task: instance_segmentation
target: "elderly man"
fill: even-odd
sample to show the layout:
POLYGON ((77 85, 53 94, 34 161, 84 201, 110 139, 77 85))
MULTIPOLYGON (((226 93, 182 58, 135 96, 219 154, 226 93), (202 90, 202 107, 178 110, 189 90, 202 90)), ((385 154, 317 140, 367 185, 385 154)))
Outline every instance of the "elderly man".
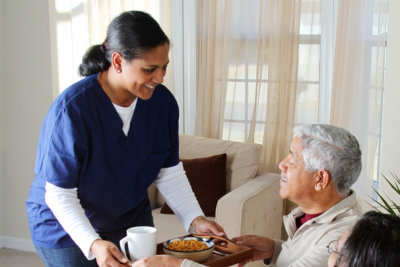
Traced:
MULTIPOLYGON (((275 240, 253 235, 238 237, 233 239, 236 243, 253 248, 253 258, 248 261, 263 260, 267 264, 271 264, 279 267, 312 266, 327 266, 329 255, 327 247, 330 241, 338 239, 342 232, 361 215, 361 209, 357 202, 355 193, 349 189, 357 179, 361 170, 361 153, 358 142, 354 136, 344 129, 329 125, 304 125, 294 128, 294 137, 290 146, 289 155, 278 165, 281 170, 280 195, 283 199, 289 199, 299 206, 283 219, 288 236, 288 241, 275 240)), ((149 258, 138 262, 133 266, 148 266, 149 262, 156 261, 162 265, 161 261, 166 264, 170 263, 174 266, 201 266, 188 261, 184 261, 165 256, 149 258)), ((241 265, 247 263, 242 261, 241 265)))

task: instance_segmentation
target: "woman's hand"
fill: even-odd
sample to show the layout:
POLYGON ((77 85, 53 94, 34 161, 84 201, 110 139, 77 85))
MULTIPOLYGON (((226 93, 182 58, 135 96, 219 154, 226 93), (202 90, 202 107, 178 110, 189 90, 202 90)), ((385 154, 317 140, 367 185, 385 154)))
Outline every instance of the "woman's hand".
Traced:
POLYGON ((268 238, 254 235, 248 235, 244 236, 238 237, 232 239, 237 245, 241 245, 252 248, 253 250, 253 254, 252 259, 247 260, 240 263, 239 262, 239 266, 243 266, 247 263, 251 261, 263 260, 264 259, 270 258, 274 255, 273 254, 275 248, 275 244, 274 241, 268 238))
POLYGON ((220 225, 213 221, 208 220, 208 219, 203 216, 198 216, 192 221, 191 225, 194 230, 196 234, 203 235, 207 235, 214 234, 214 235, 226 237, 224 230, 220 225))
POLYGON ((183 260, 172 256, 166 255, 155 255, 157 256, 152 256, 144 258, 133 263, 132 267, 145 267, 149 266, 151 267, 155 266, 170 267, 180 267, 183 260))
POLYGON ((123 255, 113 243, 105 240, 100 239, 96 239, 91 246, 91 252, 95 255, 98 266, 103 267, 122 267, 131 266, 131 264, 127 258, 123 255))

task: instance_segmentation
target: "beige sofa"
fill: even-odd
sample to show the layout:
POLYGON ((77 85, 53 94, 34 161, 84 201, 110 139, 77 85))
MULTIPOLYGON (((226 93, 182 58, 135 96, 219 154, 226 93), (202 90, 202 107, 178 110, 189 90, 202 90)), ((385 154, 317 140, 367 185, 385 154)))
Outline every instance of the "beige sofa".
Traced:
MULTIPOLYGON (((274 238, 281 238, 282 214, 283 203, 279 195, 279 175, 274 173, 262 173, 260 170, 260 159, 262 151, 262 146, 257 144, 250 144, 192 136, 186 135, 180 135, 180 159, 189 159, 205 157, 225 153, 227 154, 226 170, 227 194, 220 198, 217 204, 215 218, 211 218, 220 224, 225 230, 229 238, 249 234, 255 234, 268 236, 274 238)), ((158 230, 157 236, 158 242, 164 241, 168 239, 187 234, 175 215, 165 214, 161 214, 160 211, 165 201, 154 185, 149 188, 149 195, 153 210, 153 214, 155 225, 158 230)))

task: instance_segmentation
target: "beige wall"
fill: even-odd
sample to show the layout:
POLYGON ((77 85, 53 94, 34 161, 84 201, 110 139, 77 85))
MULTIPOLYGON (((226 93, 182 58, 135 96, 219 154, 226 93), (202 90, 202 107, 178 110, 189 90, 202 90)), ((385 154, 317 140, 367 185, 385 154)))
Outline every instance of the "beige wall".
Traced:
MULTIPOLYGON (((400 25, 400 18, 399 14, 400 10, 400 1, 396 0, 389 0, 389 29, 387 55, 387 69, 385 81, 385 88, 384 107, 383 114, 384 118, 383 129, 382 154, 382 165, 381 171, 385 176, 390 177, 390 172, 396 172, 397 175, 400 176, 400 121, 399 117, 400 113, 400 28, 397 26, 400 25)), ((383 192, 388 193, 388 195, 399 203, 400 203, 400 197, 393 192, 386 183, 382 182, 380 189, 383 192)))
POLYGON ((2 200, 4 207, 1 217, 3 221, 1 235, 6 238, 25 239, 29 240, 30 236, 25 209, 25 202, 27 198, 30 185, 34 175, 34 166, 37 143, 41 124, 52 100, 49 27, 48 10, 48 0, 2 0, 2 13, 3 37, 2 44, 4 53, 1 63, 3 80, 1 84, 2 88, 1 92, 2 106, 1 112, 2 118, 1 125, 2 133, 1 154, 3 161, 1 172, 3 179, 1 190, 2 200))
MULTIPOLYGON (((3 29, 4 25, 3 16, 3 0, 0 0, 0 236, 3 236, 3 227, 4 213, 5 215, 4 208, 4 204, 5 200, 3 195, 4 195, 2 191, 4 187, 3 181, 4 177, 3 170, 3 129, 4 129, 3 122, 3 116, 4 112, 3 107, 4 107, 3 86, 3 53, 4 32, 3 29)), ((1 243, 0 246, 1 248, 1 243)))

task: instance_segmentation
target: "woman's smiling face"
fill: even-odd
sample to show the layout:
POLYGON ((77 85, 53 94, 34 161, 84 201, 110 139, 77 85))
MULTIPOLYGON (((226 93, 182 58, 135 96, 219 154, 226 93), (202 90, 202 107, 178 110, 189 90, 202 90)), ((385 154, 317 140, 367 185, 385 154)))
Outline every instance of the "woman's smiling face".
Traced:
POLYGON ((163 82, 169 60, 168 54, 169 52, 169 45, 167 42, 166 44, 158 46, 143 53, 141 57, 133 59, 129 61, 122 59, 121 63, 120 84, 123 88, 141 99, 145 100, 150 99, 156 86, 163 82))

